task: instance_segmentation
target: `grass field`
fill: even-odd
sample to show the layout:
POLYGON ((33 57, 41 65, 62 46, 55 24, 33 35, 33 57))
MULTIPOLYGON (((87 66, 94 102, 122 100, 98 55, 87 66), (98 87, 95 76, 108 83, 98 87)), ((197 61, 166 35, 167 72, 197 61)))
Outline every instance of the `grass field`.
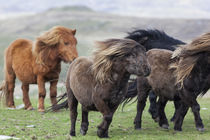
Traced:
MULTIPOLYGON (((22 109, 18 110, 11 110, 4 108, 0 110, 0 135, 4 135, 13 136, 22 139, 34 139, 42 140, 46 139, 65 140, 67 139, 80 140, 80 139, 91 140, 99 139, 96 134, 97 126, 101 121, 102 117, 100 113, 96 112, 89 112, 89 123, 90 121, 89 129, 85 137, 79 133, 81 118, 80 106, 78 110, 79 115, 78 115, 76 131, 77 135, 76 137, 69 137, 69 130, 70 126, 69 115, 69 110, 63 110, 59 112, 53 113, 53 112, 42 114, 37 112, 37 110, 30 111, 26 111, 22 109), (32 127, 29 126, 32 125, 32 127)), ((174 140, 199 140, 205 140, 210 139, 210 98, 203 98, 198 100, 201 106, 201 114, 205 127, 205 132, 199 132, 195 130, 193 114, 189 111, 184 121, 183 128, 183 132, 175 132, 173 129, 173 125, 174 124, 170 123, 170 130, 164 130, 158 127, 158 124, 154 122, 148 112, 148 104, 145 110, 143 116, 142 130, 133 130, 133 120, 135 116, 136 112, 136 104, 128 105, 125 108, 123 113, 120 107, 115 114, 111 125, 109 129, 109 135, 111 140, 117 140, 121 139, 130 140, 138 139, 145 140, 169 140, 167 139, 174 140)), ((170 101, 166 108, 166 113, 169 119, 172 115, 174 110, 173 105, 170 101)), ((34 98, 32 101, 33 106, 36 107, 37 105, 37 100, 34 98)), ((15 101, 17 106, 21 104, 23 100, 19 99, 15 101)), ((50 106, 50 102, 48 98, 45 104, 48 108, 50 106)))

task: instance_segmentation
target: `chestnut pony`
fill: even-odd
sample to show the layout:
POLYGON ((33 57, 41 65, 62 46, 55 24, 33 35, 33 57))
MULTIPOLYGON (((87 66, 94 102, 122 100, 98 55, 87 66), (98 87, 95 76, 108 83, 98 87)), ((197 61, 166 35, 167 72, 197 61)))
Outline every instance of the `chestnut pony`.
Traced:
POLYGON ((39 100, 38 111, 43 112, 44 110, 44 99, 46 95, 45 82, 50 82, 50 97, 52 105, 57 103, 56 97, 57 95, 57 85, 59 77, 59 74, 61 70, 61 61, 68 62, 72 62, 77 56, 78 58, 78 53, 76 47, 77 41, 75 37, 76 30, 72 30, 61 26, 55 26, 48 31, 39 36, 34 43, 30 40, 22 39, 15 40, 5 51, 5 80, 2 89, 4 89, 3 93, 6 97, 6 104, 8 107, 15 108, 14 99, 13 94, 15 86, 15 81, 16 77, 22 82, 23 100, 25 107, 25 109, 29 110, 33 109, 30 101, 28 91, 29 93, 29 84, 38 84, 39 96, 39 100))
POLYGON ((88 121, 88 112, 92 110, 95 111, 100 111, 103 115, 103 121, 98 127, 97 135, 100 137, 108 137, 108 132, 109 126, 112 121, 112 118, 118 106, 126 95, 128 81, 130 77, 130 74, 135 74, 141 76, 147 76, 150 72, 150 68, 149 64, 147 60, 146 51, 144 47, 136 42, 132 40, 128 39, 110 39, 110 40, 99 42, 96 50, 91 58, 84 57, 80 57, 73 61, 70 66, 68 71, 66 85, 68 98, 68 102, 70 110, 71 126, 70 135, 75 136, 75 128, 77 116, 77 109, 78 101, 82 106, 82 119, 81 128, 80 132, 85 135, 88 129, 89 122, 88 121))

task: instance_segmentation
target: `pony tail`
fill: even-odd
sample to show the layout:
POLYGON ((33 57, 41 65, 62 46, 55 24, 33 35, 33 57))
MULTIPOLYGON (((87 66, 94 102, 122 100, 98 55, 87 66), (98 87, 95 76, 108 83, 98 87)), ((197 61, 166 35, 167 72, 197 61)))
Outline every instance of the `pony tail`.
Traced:
POLYGON ((0 106, 2 106, 7 105, 8 101, 8 96, 9 98, 8 93, 8 85, 6 81, 5 80, 1 83, 0 88, 0 106))
MULTIPOLYGON (((8 99, 9 101, 8 97, 9 99, 8 90, 8 83, 6 81, 6 74, 4 76, 4 78, 5 80, 2 81, 0 85, 0 107, 2 107, 6 105, 7 107, 8 104, 8 99)), ((6 73, 7 70, 6 65, 6 57, 8 49, 9 48, 5 49, 4 55, 5 53, 4 58, 4 74, 5 72, 6 73)))

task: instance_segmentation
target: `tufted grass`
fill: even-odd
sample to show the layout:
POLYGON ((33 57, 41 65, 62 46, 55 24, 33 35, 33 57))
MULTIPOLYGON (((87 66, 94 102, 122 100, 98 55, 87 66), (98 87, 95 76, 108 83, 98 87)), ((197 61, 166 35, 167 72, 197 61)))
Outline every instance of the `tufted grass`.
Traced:
MULTIPOLYGON (((51 112, 43 114, 37 112, 37 110, 30 111, 26 111, 22 109, 16 110, 11 110, 4 108, 0 108, 0 135, 4 135, 13 136, 22 139, 31 139, 46 140, 44 139, 63 140, 69 139, 78 140, 92 140, 99 139, 96 134, 97 126, 101 121, 102 117, 100 113, 96 112, 89 112, 89 123, 90 121, 89 129, 86 136, 82 136, 79 132, 81 120, 80 106, 79 105, 78 110, 79 115, 77 120, 76 131, 77 136, 72 138, 68 135, 70 126, 69 115, 69 110, 62 110, 58 112, 51 112), (33 127, 28 127, 29 125, 33 125, 33 127)), ((164 130, 159 128, 158 124, 153 121, 148 111, 148 104, 144 111, 143 117, 142 130, 134 130, 133 120, 135 116, 136 112, 136 103, 126 106, 123 113, 119 108, 114 116, 113 120, 109 129, 110 140, 132 140, 136 139, 147 140, 175 140, 179 139, 184 140, 206 140, 210 138, 210 98, 203 98, 198 100, 201 106, 201 114, 205 127, 205 132, 198 132, 195 128, 193 114, 189 110, 185 118, 182 132, 175 132, 173 129, 173 123, 170 122, 170 130, 164 130)), ((172 102, 169 102, 166 108, 166 114, 169 119, 173 114, 174 108, 172 102)), ((33 98, 32 103, 36 110, 37 102, 37 99, 33 98)), ((15 100, 16 105, 22 104, 22 99, 15 100)), ((48 108, 51 102, 47 98, 45 104, 48 108)))

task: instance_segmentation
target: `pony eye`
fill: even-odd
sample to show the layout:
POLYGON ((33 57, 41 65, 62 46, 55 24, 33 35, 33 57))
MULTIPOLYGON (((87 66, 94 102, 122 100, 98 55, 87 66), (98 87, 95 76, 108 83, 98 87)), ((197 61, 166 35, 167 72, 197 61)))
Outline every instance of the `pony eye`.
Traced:
POLYGON ((66 46, 70 44, 69 42, 64 42, 64 43, 66 46))

